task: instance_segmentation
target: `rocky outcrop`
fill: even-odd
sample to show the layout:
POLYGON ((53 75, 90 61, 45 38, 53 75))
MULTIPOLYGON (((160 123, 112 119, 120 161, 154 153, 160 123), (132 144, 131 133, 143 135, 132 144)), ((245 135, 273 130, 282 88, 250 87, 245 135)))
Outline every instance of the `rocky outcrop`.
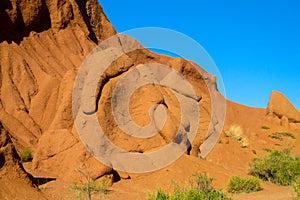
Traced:
POLYGON ((45 177, 53 177, 69 182, 75 182, 84 181, 80 175, 78 170, 88 170, 91 179, 96 179, 106 174, 112 173, 112 169, 102 164, 93 157, 87 152, 85 148, 79 140, 68 129, 62 129, 58 130, 47 131, 43 134, 39 140, 33 161, 33 168, 36 174, 45 177))
POLYGON ((43 196, 33 184, 31 175, 27 174, 21 164, 20 158, 16 151, 12 142, 10 138, 10 134, 3 127, 1 123, 0 126, 0 183, 0 199, 29 199, 34 196, 40 199, 44 199, 43 196))
POLYGON ((279 121, 280 125, 287 127, 292 126, 298 126, 300 122, 300 113, 290 102, 283 94, 279 92, 274 90, 271 94, 270 97, 268 104, 267 111, 267 115, 273 118, 278 121, 279 121))
POLYGON ((116 32, 108 21, 102 10, 102 9, 96 0, 31 0, 27 1, 13 0, 4 0, 0 2, 0 14, 2 19, 0 23, 0 42, 5 41, 9 43, 13 42, 20 43, 24 37, 28 37, 31 32, 40 33, 44 31, 51 30, 56 33, 70 25, 75 26, 79 26, 82 30, 93 42, 97 43, 110 36, 116 32))
POLYGON ((99 168, 96 160, 91 157, 81 144, 76 136, 72 131, 73 127, 72 108, 72 90, 76 72, 85 57, 98 43, 115 34, 115 30, 107 19, 100 6, 96 0, 40 0, 36 1, 12 0, 5 0, 0 2, 0 15, 2 19, 0 23, 0 64, 1 68, 0 75, 0 120, 10 136, 15 147, 19 152, 23 146, 32 148, 36 170, 42 173, 34 173, 46 177, 61 177, 66 173, 65 180, 78 180, 77 168, 87 161, 94 169, 90 171, 94 178, 107 173, 107 169, 99 168), (61 144, 57 141, 68 142, 61 144))
MULTIPOLYGON (((17 153, 24 146, 32 148, 33 160, 28 170, 35 176, 56 178, 69 182, 81 180, 80 170, 87 170, 91 178, 95 179, 108 174, 118 176, 113 165, 106 166, 102 164, 89 153, 81 140, 74 124, 72 108, 72 95, 77 73, 83 61, 97 45, 116 33, 96 0, 0 0, 0 67, 0 120, 1 124, 0 151, 0 198, 6 199, 43 198, 32 183, 33 178, 24 170, 17 153)), ((112 62, 104 73, 99 79, 96 92, 89 98, 95 101, 95 106, 87 109, 87 113, 94 113, 107 138, 115 145, 129 152, 140 153, 154 152, 174 140, 174 136, 179 128, 189 131, 190 125, 188 120, 181 123, 181 108, 176 95, 182 96, 184 102, 194 102, 200 111, 199 124, 194 141, 190 144, 188 139, 184 140, 186 146, 190 146, 186 153, 196 156, 206 156, 216 137, 213 133, 223 125, 219 118, 224 117, 224 97, 217 91, 215 78, 200 67, 193 63, 180 58, 173 58, 151 52, 135 42, 128 45, 137 44, 140 48, 130 52, 124 52, 127 44, 117 40, 124 54, 112 62), (133 93, 128 104, 128 110, 134 122, 141 126, 146 126, 153 120, 156 127, 160 127, 162 123, 161 113, 166 112, 166 122, 160 131, 155 135, 146 139, 134 137, 126 133, 119 127, 113 114, 112 101, 115 88, 118 82, 132 70, 148 63, 158 63, 181 74, 191 85, 195 93, 194 97, 182 88, 178 88, 171 86, 182 82, 175 82, 171 77, 158 78, 157 82, 162 82, 169 78, 170 88, 156 84, 149 84, 139 88, 133 93), (157 105, 161 109, 151 110, 153 105, 157 105), (210 145, 205 146, 203 142, 210 145)), ((272 92, 268 108, 268 115, 278 119, 283 126, 296 126, 300 121, 299 113, 279 92, 272 92)), ((120 177, 126 178, 131 177, 126 173, 120 173, 120 177)), ((164 71, 157 70, 157 74, 163 75, 164 71)), ((140 78, 144 73, 138 73, 140 78)), ((108 61, 103 58, 102 63, 108 61)))
MULTIPOLYGON (((0 120, 12 139, 14 145, 18 151, 24 146, 30 146, 33 151, 33 173, 48 177, 59 178, 70 182, 79 180, 80 174, 76 171, 85 163, 93 179, 113 172, 113 167, 108 167, 103 165, 90 155, 80 140, 73 123, 72 112, 72 91, 75 78, 81 64, 94 47, 104 40, 115 34, 115 30, 105 16, 97 0, 40 0, 36 1, 12 0, 2 0, 0 4, 0 14, 2 19, 0 23, 0 63, 1 67, 0 76, 0 120)), ((125 54, 114 61, 105 72, 98 84, 98 90, 95 96, 98 120, 109 139, 116 145, 130 152, 147 152, 154 151, 170 142, 174 136, 180 124, 180 108, 175 97, 168 88, 155 85, 149 85, 139 89, 133 95, 129 105, 130 113, 135 122, 142 126, 147 125, 150 121, 148 110, 154 104, 160 104, 165 110, 168 117, 165 125, 159 134, 146 140, 125 134, 116 124, 112 112, 111 101, 113 89, 118 81, 128 73, 128 71, 142 64, 154 62, 162 64, 180 73, 194 88, 196 96, 193 100, 200 110, 199 127, 193 143, 187 152, 198 157, 202 142, 211 137, 204 138, 209 129, 211 134, 222 123, 212 116, 220 115, 218 104, 213 105, 211 97, 221 100, 225 100, 216 88, 215 78, 200 68, 201 73, 195 69, 195 64, 180 58, 175 59, 170 57, 156 54, 142 48, 125 54)), ((183 129, 189 129, 189 124, 183 124, 183 129)), ((178 95, 187 95, 182 91, 177 91, 178 95)), ((202 148, 203 153, 210 150, 202 148)), ((154 123, 160 123, 159 117, 154 123)))
POLYGON ((50 0, 28 1, 5 0, 0 2, 0 14, 2 19, 0 23, 0 28, 1 32, 0 37, 0 63, 1 67, 0 78, 1 83, 0 108, 0 120, 13 136, 12 138, 18 147, 23 146, 34 146, 44 131, 51 129, 72 128, 72 120, 71 115, 67 108, 66 102, 70 102, 70 95, 63 94, 65 87, 72 88, 72 71, 76 70, 80 65, 83 59, 95 46, 99 42, 115 34, 115 31, 105 16, 97 1, 89 0, 66 0, 62 1, 50 0))

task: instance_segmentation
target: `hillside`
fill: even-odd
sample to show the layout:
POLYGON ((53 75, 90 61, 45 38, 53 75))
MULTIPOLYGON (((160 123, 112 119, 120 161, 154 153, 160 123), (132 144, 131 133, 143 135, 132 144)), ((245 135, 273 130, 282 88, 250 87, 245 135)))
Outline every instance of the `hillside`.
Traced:
MULTIPOLYGON (((36 1, 12 0, 0 1, 0 14, 2 18, 0 25, 0 63, 1 67, 0 78, 0 126, 1 130, 0 151, 0 199, 65 199, 73 196, 75 192, 71 189, 74 182, 79 183, 85 180, 81 171, 88 172, 89 178, 101 181, 104 177, 113 183, 106 198, 113 199, 147 199, 147 193, 158 188, 172 190, 172 180, 183 182, 196 172, 205 172, 216 178, 214 187, 226 189, 230 176, 237 174, 246 175, 248 171, 248 165, 252 158, 267 154, 266 149, 282 149, 294 145, 293 153, 300 155, 300 113, 280 92, 272 91, 267 109, 252 108, 226 100, 217 90, 215 77, 209 74, 199 66, 187 60, 157 54, 145 49, 136 41, 128 37, 119 35, 109 43, 101 43, 117 33, 96 0, 40 0, 36 1), (93 113, 108 139, 115 145, 127 152, 148 155, 171 143, 183 147, 184 154, 170 165, 156 171, 147 163, 149 173, 138 173, 147 165, 142 163, 140 171, 121 170, 133 168, 120 167, 123 163, 131 164, 125 157, 109 158, 110 163, 101 164, 87 149, 87 144, 76 120, 82 114, 93 113), (86 98, 74 96, 74 91, 81 91, 90 82, 76 83, 87 76, 89 68, 83 70, 83 61, 90 55, 97 54, 99 49, 104 53, 99 61, 100 65, 108 62, 108 67, 100 77, 96 76, 96 92, 86 98), (129 134, 119 126, 114 113, 114 109, 122 109, 128 105, 128 111, 134 122, 140 126, 146 126, 152 122, 159 133, 147 138, 134 137, 137 131, 133 128, 129 134), (156 66, 150 67, 158 77, 155 83, 145 84, 134 91, 127 104, 122 98, 127 97, 122 95, 130 92, 133 82, 126 83, 119 91, 114 93, 114 89, 133 71, 138 69, 136 79, 143 78, 152 62, 168 67, 162 69, 156 66), (242 128, 244 137, 248 138, 248 143, 245 148, 232 138, 224 134, 233 124, 242 128), (294 133, 296 139, 285 138, 281 141, 270 137, 271 133, 282 131, 294 133), (22 162, 19 153, 30 147, 33 159, 28 162, 22 162), (184 84, 186 80, 194 91, 189 93, 184 84), (74 102, 82 103, 82 107, 74 111, 74 102), (162 128, 158 129, 162 121, 163 112, 166 120, 162 128), (181 75, 177 82, 173 79, 177 73, 181 75), (109 52, 116 58, 110 63, 109 52), (182 111, 185 105, 195 105, 182 111), (195 130, 195 136, 189 136, 191 130, 195 130), (201 114, 195 119, 195 110, 201 114), (91 101, 95 107, 88 107, 91 101), (214 147, 214 139, 219 140, 214 147), (97 50, 93 48, 100 44, 97 50), (173 70, 173 74, 167 70, 173 70)), ((265 199, 266 195, 273 199, 286 199, 293 196, 292 189, 265 183, 265 190, 252 194, 233 196, 238 199, 265 199)), ((159 154, 155 158, 157 162, 152 165, 160 169, 158 164, 164 160, 173 159, 172 154, 159 154)), ((127 121, 120 117, 122 123, 127 121)))

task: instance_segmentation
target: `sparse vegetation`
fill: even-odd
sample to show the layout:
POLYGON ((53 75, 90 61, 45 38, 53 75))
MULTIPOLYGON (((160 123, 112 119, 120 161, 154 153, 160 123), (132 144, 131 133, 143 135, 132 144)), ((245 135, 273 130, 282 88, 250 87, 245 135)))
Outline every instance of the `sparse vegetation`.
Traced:
POLYGON ((293 187, 295 191, 296 192, 298 197, 300 197, 300 174, 295 180, 293 183, 293 187))
POLYGON ((264 125, 262 126, 261 127, 261 128, 267 130, 271 128, 269 127, 264 125))
POLYGON ((30 148, 28 147, 23 147, 21 151, 20 150, 19 155, 21 159, 21 161, 26 162, 31 161, 32 159, 32 153, 30 148))
POLYGON ((111 185, 111 182, 106 179, 107 178, 102 178, 100 183, 99 183, 95 180, 92 179, 90 175, 90 170, 89 172, 88 167, 85 166, 86 169, 85 170, 81 168, 77 169, 77 170, 86 180, 84 184, 82 180, 81 179, 81 184, 74 183, 73 187, 72 188, 76 193, 76 199, 87 199, 91 200, 93 195, 100 194, 107 194, 108 190, 108 189, 111 185))
POLYGON ((201 174, 196 173, 189 180, 189 184, 186 186, 179 187, 178 185, 176 186, 172 195, 167 194, 166 192, 160 189, 159 189, 153 194, 149 196, 149 200, 200 200, 198 199, 205 200, 209 200, 218 199, 227 200, 232 199, 222 192, 222 190, 217 190, 213 188, 212 184, 213 178, 209 178, 206 174, 207 173, 201 174))
POLYGON ((191 187, 192 188, 202 191, 209 191, 213 189, 212 184, 213 178, 209 178, 206 173, 201 174, 197 173, 195 174, 193 174, 189 179, 189 184, 191 187))
POLYGON ((241 145, 241 147, 245 148, 249 146, 249 141, 247 137, 244 137, 239 141, 241 145))
POLYGON ((232 137, 242 145, 240 146, 244 148, 249 146, 249 143, 248 138, 243 135, 243 132, 241 127, 236 125, 232 125, 232 127, 231 125, 228 131, 225 131, 225 135, 228 137, 232 137))
POLYGON ((275 150, 271 151, 269 154, 262 158, 255 158, 250 164, 250 168, 249 170, 251 175, 255 176, 263 180, 266 180, 279 185, 287 186, 292 184, 300 174, 300 157, 295 157, 290 154, 290 149, 286 149, 281 151, 275 150))
POLYGON ((39 185, 38 188, 40 190, 46 190, 48 188, 44 185, 39 185))
POLYGON ((85 199, 85 197, 88 197, 88 199, 91 199, 92 196, 98 193, 103 194, 107 194, 108 190, 109 185, 110 186, 109 182, 105 179, 102 179, 100 184, 96 182, 98 181, 93 180, 91 181, 81 185, 79 185, 75 183, 74 184, 72 188, 73 190, 77 192, 76 198, 79 199, 85 199))
POLYGON ((158 189, 155 193, 150 195, 148 199, 151 200, 167 200, 169 199, 169 195, 164 191, 162 189, 158 189))
POLYGON ((276 133, 272 133, 272 134, 268 136, 274 139, 277 139, 281 141, 285 138, 283 137, 289 137, 293 139, 297 139, 296 138, 292 133, 288 132, 274 132, 276 133))
POLYGON ((268 148, 263 148, 263 150, 269 153, 273 151, 272 150, 268 148))
POLYGON ((243 139, 242 138, 242 133, 243 135, 241 127, 236 125, 231 125, 229 129, 230 130, 225 131, 225 135, 228 137, 232 137, 231 136, 235 138, 237 140, 243 139))
POLYGON ((234 176, 230 178, 230 181, 228 187, 228 192, 233 193, 248 193, 262 190, 261 181, 256 177, 250 176, 252 177, 246 177, 234 176))
POLYGON ((214 199, 230 200, 231 198, 229 197, 220 190, 217 190, 215 189, 208 192, 204 192, 196 189, 181 189, 183 190, 178 190, 174 191, 173 195, 168 199, 173 200, 216 200, 214 199))

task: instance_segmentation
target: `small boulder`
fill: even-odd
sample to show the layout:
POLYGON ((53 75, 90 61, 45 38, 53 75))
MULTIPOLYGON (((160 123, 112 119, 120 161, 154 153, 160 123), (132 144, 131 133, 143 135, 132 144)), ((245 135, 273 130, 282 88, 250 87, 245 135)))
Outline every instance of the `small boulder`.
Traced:
POLYGON ((267 115, 277 117, 281 119, 280 124, 284 126, 285 126, 289 123, 299 123, 300 121, 300 113, 290 102, 283 94, 279 92, 274 90, 271 94, 270 97, 268 104, 267 111, 267 115))

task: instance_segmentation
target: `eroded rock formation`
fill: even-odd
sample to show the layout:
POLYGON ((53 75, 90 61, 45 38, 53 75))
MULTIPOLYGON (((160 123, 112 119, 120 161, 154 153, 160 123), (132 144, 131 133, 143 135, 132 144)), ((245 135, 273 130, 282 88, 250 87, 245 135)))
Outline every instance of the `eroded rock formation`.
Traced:
POLYGON ((271 117, 274 120, 281 125, 285 127, 290 127, 296 129, 300 127, 300 113, 290 102, 283 94, 279 92, 274 90, 271 94, 270 97, 268 104, 267 111, 267 115, 271 117))
MULTIPOLYGON (((75 171, 84 164, 89 166, 94 179, 106 174, 112 173, 112 168, 104 166, 89 154, 84 147, 79 138, 73 123, 72 112, 72 94, 73 84, 78 70, 82 62, 94 47, 104 40, 115 34, 115 30, 105 16, 100 6, 96 0, 66 0, 62 1, 52 0, 26 1, 10 0, 0 1, 0 13, 2 19, 0 23, 0 53, 1 77, 0 120, 5 128, 9 133, 16 149, 20 151, 22 147, 31 147, 33 152, 33 162, 32 169, 34 173, 48 177, 54 177, 68 181, 79 180, 79 174, 75 171)), ((196 137, 189 150, 192 155, 198 156, 200 147, 209 128, 211 117, 211 97, 208 88, 212 88, 218 98, 224 98, 216 91, 215 78, 204 71, 200 75, 195 69, 192 63, 184 60, 156 54, 142 48, 125 54, 113 62, 106 71, 104 77, 99 83, 99 87, 97 103, 98 107, 97 114, 99 122, 103 126, 108 138, 115 144, 131 152, 145 152, 154 150, 170 142, 176 131, 180 117, 180 111, 177 105, 176 99, 166 88, 150 85, 136 91, 130 102, 130 110, 133 118, 140 126, 149 123, 148 109, 152 104, 161 104, 165 106, 168 118, 164 128, 158 135, 147 140, 137 139, 123 133, 116 125, 112 116, 110 100, 113 88, 118 80, 131 69, 141 64, 154 62, 166 65, 181 73, 191 84, 194 88, 197 96, 200 113, 199 126, 196 137)), ((218 122, 215 118, 212 129, 218 122)))

